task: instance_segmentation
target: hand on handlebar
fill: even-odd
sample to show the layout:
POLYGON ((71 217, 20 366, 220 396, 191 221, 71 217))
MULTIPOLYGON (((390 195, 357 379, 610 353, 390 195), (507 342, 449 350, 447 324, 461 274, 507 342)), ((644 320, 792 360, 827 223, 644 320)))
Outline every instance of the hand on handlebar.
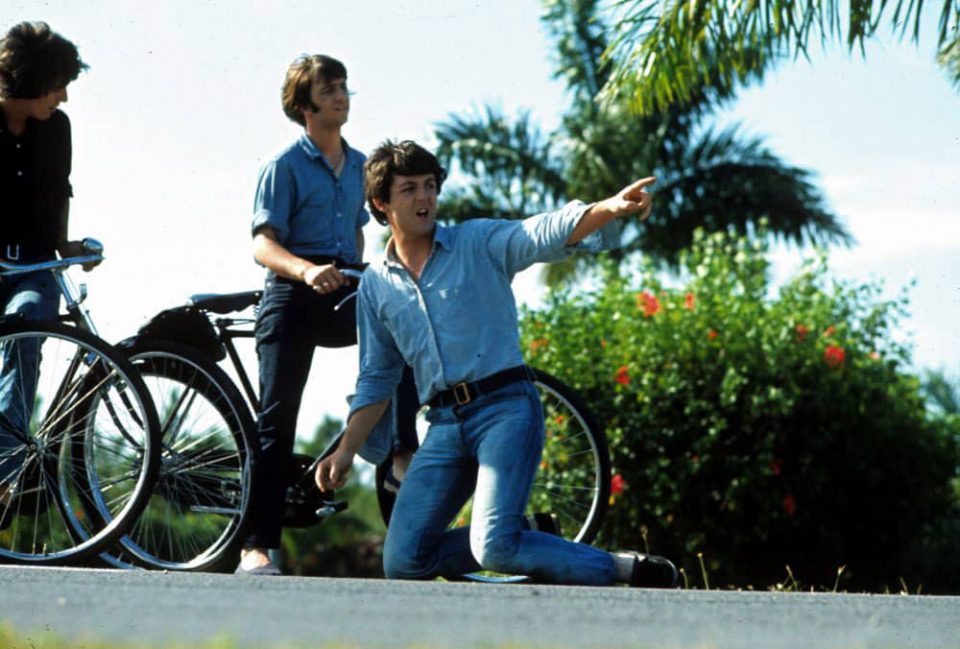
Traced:
POLYGON ((325 265, 317 265, 307 268, 303 273, 303 282, 318 292, 323 294, 335 292, 346 280, 339 270, 332 264, 325 265))
POLYGON ((341 488, 346 484, 347 478, 352 467, 354 454, 339 448, 318 464, 315 473, 315 482, 321 491, 330 491, 341 488))
MULTIPOLYGON (((58 246, 58 252, 62 258, 88 256, 93 253, 87 246, 87 240, 66 241, 58 246)), ((102 262, 102 258, 95 261, 82 264, 82 269, 88 272, 97 266, 102 262)))

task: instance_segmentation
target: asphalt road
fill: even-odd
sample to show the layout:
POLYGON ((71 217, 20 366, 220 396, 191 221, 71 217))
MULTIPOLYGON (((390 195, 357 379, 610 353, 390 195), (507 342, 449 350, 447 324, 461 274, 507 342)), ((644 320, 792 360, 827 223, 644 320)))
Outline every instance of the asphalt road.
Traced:
POLYGON ((339 641, 360 647, 494 647, 507 644, 523 647, 559 647, 782 648, 960 648, 960 597, 949 597, 646 590, 622 588, 597 588, 309 578, 253 578, 224 575, 19 567, 0 567, 0 622, 9 622, 22 634, 52 631, 64 636, 131 640, 141 643, 175 640, 193 642, 219 636, 258 648, 291 642, 314 647, 339 641))

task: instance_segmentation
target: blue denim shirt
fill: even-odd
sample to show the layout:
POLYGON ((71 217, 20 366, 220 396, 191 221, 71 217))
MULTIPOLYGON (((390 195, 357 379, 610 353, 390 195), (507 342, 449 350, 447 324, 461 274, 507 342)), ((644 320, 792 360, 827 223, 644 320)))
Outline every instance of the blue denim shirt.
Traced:
POLYGON ((360 284, 357 312, 360 352, 360 372, 355 395, 351 400, 351 412, 392 397, 405 361, 413 367, 421 403, 429 401, 435 394, 463 381, 473 381, 524 362, 520 351, 517 307, 510 284, 515 274, 536 262, 562 260, 574 249, 597 251, 619 246, 619 229, 615 220, 571 248, 564 244, 589 206, 575 200, 556 212, 542 214, 520 221, 476 219, 452 227, 436 226, 432 251, 418 283, 393 256, 389 245, 385 262, 369 266, 360 284))
POLYGON ((297 141, 264 165, 260 172, 254 204, 252 234, 265 225, 271 227, 277 232, 280 244, 297 256, 337 256, 350 264, 362 261, 357 253, 356 230, 366 224, 370 218, 364 206, 363 179, 364 155, 344 143, 346 159, 339 179, 312 140, 305 132, 297 141))

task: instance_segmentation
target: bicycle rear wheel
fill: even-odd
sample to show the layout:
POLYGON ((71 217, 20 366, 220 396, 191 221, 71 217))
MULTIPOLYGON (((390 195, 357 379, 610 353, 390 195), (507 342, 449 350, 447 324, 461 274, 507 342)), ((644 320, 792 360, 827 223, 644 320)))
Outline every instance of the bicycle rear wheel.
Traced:
POLYGON ((58 564, 80 560, 97 553, 117 539, 136 518, 148 499, 157 467, 159 438, 156 413, 142 380, 122 354, 89 332, 58 324, 10 323, 0 326, 0 430, 4 503, 0 503, 0 560, 19 563, 58 564), (92 519, 84 514, 95 502, 102 514, 92 519))
POLYGON ((135 340, 120 344, 143 378, 159 413, 162 452, 156 485, 146 508, 127 533, 102 558, 115 567, 142 567, 184 571, 214 570, 235 564, 245 535, 252 478, 250 460, 255 443, 254 423, 244 400, 226 373, 213 362, 193 349, 181 344, 151 339, 135 340))
MULTIPOLYGON (((573 389, 546 372, 534 369, 535 385, 540 395, 545 419, 545 439, 543 453, 526 511, 528 518, 543 514, 555 516, 562 536, 573 541, 588 543, 593 541, 600 529, 610 496, 610 467, 609 452, 604 432, 573 389)), ((377 466, 376 481, 378 500, 383 518, 388 525, 396 495, 384 487, 391 462, 377 466)), ((418 421, 418 434, 426 434, 426 421, 418 421)), ((458 520, 470 520, 468 515, 460 515, 458 520)))

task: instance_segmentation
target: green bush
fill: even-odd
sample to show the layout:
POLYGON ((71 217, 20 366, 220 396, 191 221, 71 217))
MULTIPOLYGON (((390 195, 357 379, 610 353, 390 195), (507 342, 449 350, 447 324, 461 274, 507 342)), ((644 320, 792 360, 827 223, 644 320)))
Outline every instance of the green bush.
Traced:
POLYGON ((683 261, 685 286, 668 286, 647 266, 638 270, 639 285, 609 272, 601 289, 579 294, 551 294, 543 308, 522 314, 523 341, 529 361, 576 387, 605 424, 615 470, 612 505, 600 543, 612 547, 644 547, 679 560, 689 575, 701 575, 700 553, 712 585, 765 587, 783 580, 788 565, 795 579, 808 587, 833 588, 844 565, 840 588, 899 591, 902 582, 929 590, 960 590, 960 565, 955 540, 944 538, 960 521, 955 490, 960 432, 957 418, 935 417, 926 412, 917 379, 906 371, 910 350, 892 340, 907 300, 881 301, 879 286, 829 282, 825 257, 812 260, 774 295, 768 276, 767 246, 763 237, 739 239, 722 234, 700 235, 683 261))

